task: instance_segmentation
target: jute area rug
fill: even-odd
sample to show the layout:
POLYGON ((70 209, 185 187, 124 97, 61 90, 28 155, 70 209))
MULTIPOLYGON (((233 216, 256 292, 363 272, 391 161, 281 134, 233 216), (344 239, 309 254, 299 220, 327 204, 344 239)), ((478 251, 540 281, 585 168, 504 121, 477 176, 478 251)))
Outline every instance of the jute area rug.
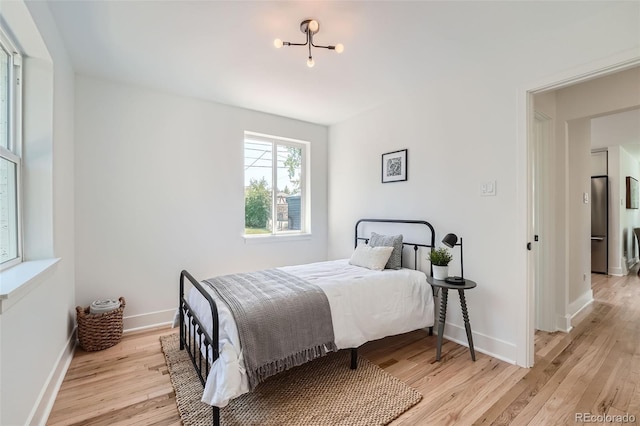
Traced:
MULTIPOLYGON (((423 395, 363 358, 359 358, 357 370, 349 369, 349 351, 340 351, 274 376, 259 385, 254 391, 232 400, 229 405, 221 409, 221 424, 225 426, 236 425, 323 426, 386 425, 420 401, 423 395)), ((179 338, 177 334, 159 337, 175 391, 178 409, 184 425, 189 426, 212 425, 212 411, 210 406, 200 401, 203 389, 186 351, 179 351, 179 338)))

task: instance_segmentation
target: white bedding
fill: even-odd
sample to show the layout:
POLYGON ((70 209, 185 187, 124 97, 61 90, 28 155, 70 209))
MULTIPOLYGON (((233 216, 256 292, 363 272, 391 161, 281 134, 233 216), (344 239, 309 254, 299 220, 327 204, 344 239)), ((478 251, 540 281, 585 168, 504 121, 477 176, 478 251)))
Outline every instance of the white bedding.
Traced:
MULTIPOLYGON (((341 349, 358 347, 366 342, 434 325, 434 306, 431 289, 423 272, 409 269, 375 271, 349 264, 347 259, 278 268, 315 284, 325 292, 330 306, 336 346, 341 349)), ((221 407, 226 406, 231 399, 248 392, 248 384, 236 325, 233 317, 225 303, 219 303, 214 293, 210 292, 216 301, 219 319, 220 358, 214 363, 207 379, 202 401, 208 404, 221 407)), ((193 288, 189 294, 188 302, 202 322, 209 326, 207 332, 211 333, 211 315, 208 302, 193 288)))

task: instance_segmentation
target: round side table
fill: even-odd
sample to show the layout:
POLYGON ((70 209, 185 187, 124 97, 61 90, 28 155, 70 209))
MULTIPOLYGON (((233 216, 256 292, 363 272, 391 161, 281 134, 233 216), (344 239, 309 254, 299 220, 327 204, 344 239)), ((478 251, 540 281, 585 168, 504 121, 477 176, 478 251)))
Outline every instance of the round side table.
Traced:
POLYGON ((466 332, 468 342, 472 360, 476 361, 471 330, 465 296, 465 290, 471 289, 477 286, 476 282, 465 278, 464 284, 452 284, 448 283, 443 280, 437 280, 430 276, 427 276, 427 281, 433 288, 435 294, 440 288, 441 292, 440 309, 438 328, 437 345, 436 361, 440 361, 442 342, 446 317, 448 293, 450 289, 458 291, 466 332))

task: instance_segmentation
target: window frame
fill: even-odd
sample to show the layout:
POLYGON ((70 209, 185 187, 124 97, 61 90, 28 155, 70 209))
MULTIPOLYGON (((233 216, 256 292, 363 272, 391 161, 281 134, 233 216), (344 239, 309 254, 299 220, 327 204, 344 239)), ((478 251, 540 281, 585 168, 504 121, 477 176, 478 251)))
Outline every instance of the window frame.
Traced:
POLYGON ((22 197, 22 120, 23 116, 22 101, 22 57, 11 40, 6 34, 3 28, 0 28, 0 48, 8 54, 9 63, 8 118, 7 127, 8 147, 0 146, 0 157, 16 164, 16 224, 17 252, 15 258, 0 263, 0 271, 6 270, 23 262, 22 197))
MULTIPOLYGON (((295 237, 310 235, 310 225, 311 221, 310 214, 310 184, 308 176, 310 176, 310 142, 302 140, 272 135, 250 131, 245 131, 243 139, 243 152, 248 141, 266 143, 270 143, 272 147, 272 173, 271 220, 270 232, 262 234, 248 234, 243 231, 244 237, 250 239, 261 239, 272 238, 285 239, 288 237, 295 237), (293 147, 301 149, 300 174, 300 230, 277 231, 277 164, 278 160, 277 155, 277 146, 293 147)), ((246 168, 243 173, 243 182, 246 176, 246 168)), ((243 154, 243 166, 245 168, 244 160, 247 158, 243 154)), ((243 200, 247 199, 243 196, 243 200)))

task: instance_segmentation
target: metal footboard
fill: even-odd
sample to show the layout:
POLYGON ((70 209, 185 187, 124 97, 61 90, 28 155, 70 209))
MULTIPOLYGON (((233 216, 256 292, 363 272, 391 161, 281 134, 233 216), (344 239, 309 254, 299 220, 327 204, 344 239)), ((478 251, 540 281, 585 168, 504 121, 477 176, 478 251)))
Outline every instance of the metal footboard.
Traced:
MULTIPOLYGON (((186 349, 199 378, 204 388, 211 366, 208 360, 211 353, 212 363, 219 358, 219 321, 216 303, 211 296, 189 272, 183 270, 180 275, 180 297, 179 301, 180 329, 180 350, 186 349), (185 278, 204 296, 210 305, 212 321, 212 335, 210 335, 185 298, 184 286, 185 278)), ((220 408, 212 405, 213 426, 220 426, 220 408)), ((357 369, 357 348, 352 348, 351 353, 350 369, 357 369)))
MULTIPOLYGON (((201 382, 204 388, 210 369, 209 357, 214 363, 219 357, 219 323, 217 306, 215 302, 203 287, 184 269, 180 275, 180 297, 179 301, 180 329, 180 350, 186 349, 201 382), (204 326, 195 314, 185 298, 184 287, 184 280, 185 276, 192 285, 204 296, 210 305, 212 321, 212 335, 209 335, 204 326)), ((220 416, 219 407, 212 406, 213 426, 220 426, 220 416)))

